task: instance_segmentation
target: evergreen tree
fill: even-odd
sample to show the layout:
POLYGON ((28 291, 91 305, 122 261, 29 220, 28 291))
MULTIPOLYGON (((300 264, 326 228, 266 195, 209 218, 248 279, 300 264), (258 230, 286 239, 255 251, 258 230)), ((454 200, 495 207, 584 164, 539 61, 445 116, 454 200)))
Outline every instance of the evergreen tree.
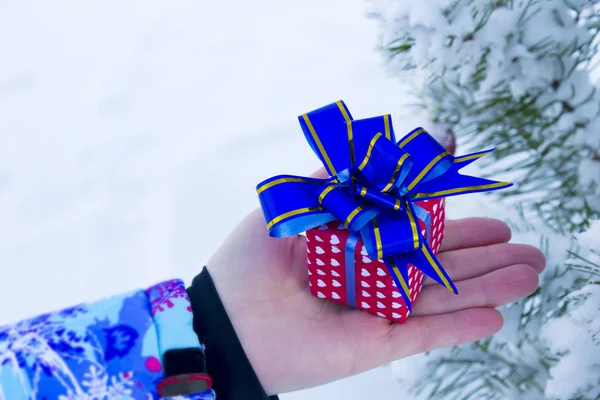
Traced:
POLYGON ((509 218, 518 240, 539 246, 547 253, 548 265, 540 280, 540 289, 529 297, 502 308, 506 326, 495 337, 470 344, 432 352, 419 358, 425 369, 409 382, 415 391, 427 393, 431 398, 456 399, 477 399, 600 398, 599 362, 600 356, 600 324, 593 321, 600 310, 600 257, 595 249, 600 248, 600 223, 592 222, 600 216, 600 95, 591 77, 598 59, 598 34, 600 26, 600 0, 431 0, 426 3, 401 0, 371 0, 374 17, 381 22, 381 46, 393 68, 403 80, 413 83, 421 106, 446 136, 456 136, 460 153, 495 146, 496 151, 478 163, 483 172, 515 182, 514 190, 500 192, 503 201, 490 200, 499 210, 498 215, 509 218), (592 230, 580 237, 570 235, 587 230, 593 225, 592 230), (543 220, 551 229, 538 222, 543 220))
POLYGON ((405 71, 400 75, 408 81, 417 82, 416 92, 421 98, 421 106, 428 109, 434 120, 450 124, 464 150, 492 147, 497 149, 487 160, 489 173, 498 176, 501 171, 511 171, 510 175, 516 184, 511 190, 499 192, 502 196, 515 198, 530 210, 535 210, 553 229, 564 232, 581 231, 600 215, 600 94, 590 78, 597 56, 600 15, 599 0, 432 0, 426 3, 398 0, 373 0, 373 14, 382 24, 382 45, 389 57, 391 66, 405 71))
MULTIPOLYGON (((421 370, 406 379, 401 366, 397 377, 406 382, 416 394, 425 394, 432 399, 492 399, 496 400, 515 399, 600 399, 600 323, 597 319, 600 309, 600 254, 592 250, 600 247, 600 222, 595 222, 585 241, 574 238, 570 240, 551 231, 541 234, 521 216, 515 214, 509 222, 518 240, 538 244, 548 255, 548 264, 541 278, 540 290, 527 298, 503 308, 504 327, 496 336, 473 343, 434 351, 420 357, 421 370)), ((499 203, 494 205, 499 214, 511 215, 511 209, 499 203)), ((401 359, 400 364, 407 361, 413 369, 415 361, 401 359)))

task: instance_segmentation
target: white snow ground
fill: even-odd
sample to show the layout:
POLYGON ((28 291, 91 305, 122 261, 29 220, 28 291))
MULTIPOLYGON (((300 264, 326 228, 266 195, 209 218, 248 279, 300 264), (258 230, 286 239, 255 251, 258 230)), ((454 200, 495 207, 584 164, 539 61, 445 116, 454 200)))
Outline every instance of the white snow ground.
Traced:
MULTIPOLYGON (((246 212, 257 206, 254 184, 276 173, 308 174, 319 165, 305 141, 295 118, 298 114, 342 98, 358 118, 391 112, 397 115, 407 97, 402 86, 387 75, 375 50, 376 25, 364 16, 366 8, 361 0, 306 0, 300 3, 271 0, 207 2, 179 1, 25 2, 13 0, 0 2, 0 323, 7 323, 47 311, 149 285, 170 277, 183 277, 188 283, 228 232, 246 212)), ((403 395, 389 369, 381 369, 323 387, 287 395, 283 399, 313 398, 392 399, 403 395)), ((398 133, 413 128, 394 119, 398 133)))
POLYGON ((7 306, 18 297, 20 308, 5 308, 0 319, 5 321, 176 276, 191 278, 234 224, 258 203, 253 186, 264 178, 280 172, 309 173, 319 165, 305 141, 295 118, 300 113, 343 97, 357 116, 368 116, 399 109, 399 86, 386 77, 374 48, 376 27, 364 17, 362 2, 331 1, 326 4, 313 0, 294 7, 274 1, 212 3, 206 7, 193 2, 108 2, 62 6, 46 0, 34 5, 16 1, 0 4, 0 222, 0 241, 3 288, 0 304, 7 306), (17 282, 27 282, 37 297, 27 296, 17 282))

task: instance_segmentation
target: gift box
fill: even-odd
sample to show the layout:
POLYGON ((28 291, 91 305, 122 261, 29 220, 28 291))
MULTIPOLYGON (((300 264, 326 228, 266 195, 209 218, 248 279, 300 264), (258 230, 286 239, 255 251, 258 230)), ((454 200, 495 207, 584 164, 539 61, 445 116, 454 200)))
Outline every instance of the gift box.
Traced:
MULTIPOLYGON (((400 323, 405 321, 410 312, 394 280, 385 266, 383 260, 370 258, 360 238, 352 254, 354 261, 353 271, 347 271, 344 250, 351 232, 337 220, 306 231, 307 257, 310 295, 342 304, 348 304, 374 315, 400 323)), ((428 212, 432 224, 427 235, 427 221, 419 220, 419 228, 435 254, 439 252, 444 234, 445 208, 445 199, 425 200, 416 204, 428 212)), ((408 285, 413 305, 416 300, 424 282, 424 274, 415 266, 408 263, 408 285)))
POLYGON ((257 190, 269 235, 275 238, 290 236, 306 232, 309 281, 309 293, 316 297, 350 306, 396 322, 405 322, 427 276, 456 294, 456 287, 436 257, 442 243, 444 231, 445 197, 501 189, 513 185, 508 182, 501 182, 460 174, 461 169, 492 151, 488 150, 457 157, 450 153, 422 128, 416 128, 397 141, 390 115, 355 120, 342 100, 299 116, 299 121, 307 142, 321 161, 329 177, 320 179, 292 175, 278 175, 259 183, 257 190))

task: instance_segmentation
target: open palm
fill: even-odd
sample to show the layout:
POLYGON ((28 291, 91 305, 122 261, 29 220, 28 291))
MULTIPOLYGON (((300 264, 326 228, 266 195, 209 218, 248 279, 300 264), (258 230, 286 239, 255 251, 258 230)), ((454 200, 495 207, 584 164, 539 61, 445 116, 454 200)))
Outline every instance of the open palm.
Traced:
POLYGON ((268 236, 261 210, 255 210, 241 223, 207 264, 223 303, 249 359, 267 393, 272 394, 312 387, 368 370, 397 359, 437 348, 477 340, 494 334, 502 327, 502 315, 494 308, 534 292, 538 284, 538 275, 546 265, 544 255, 534 247, 508 243, 511 233, 507 225, 498 220, 477 218, 447 221, 444 242, 438 258, 455 283, 460 294, 455 295, 426 279, 424 289, 413 307, 413 314, 405 324, 397 324, 361 311, 309 296, 305 240, 302 236, 274 239, 268 236))

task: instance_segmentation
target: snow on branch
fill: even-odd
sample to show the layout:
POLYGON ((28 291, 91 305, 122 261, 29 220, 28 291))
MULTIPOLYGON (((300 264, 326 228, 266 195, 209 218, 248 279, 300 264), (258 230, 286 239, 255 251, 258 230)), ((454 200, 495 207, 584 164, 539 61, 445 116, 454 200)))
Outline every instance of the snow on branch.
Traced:
POLYGON ((459 144, 468 148, 486 146, 498 148, 486 166, 508 172, 516 184, 515 189, 504 194, 525 204, 539 215, 555 230, 568 232, 585 230, 591 220, 600 216, 600 94, 591 77, 598 59, 598 34, 600 26, 600 0, 515 1, 507 0, 431 0, 426 3, 398 0, 372 0, 372 16, 380 21, 382 46, 388 55, 391 66, 412 77, 421 96, 422 106, 428 109, 434 120, 450 124, 459 140, 459 144), (505 160, 501 165, 491 165, 499 160, 505 160))

